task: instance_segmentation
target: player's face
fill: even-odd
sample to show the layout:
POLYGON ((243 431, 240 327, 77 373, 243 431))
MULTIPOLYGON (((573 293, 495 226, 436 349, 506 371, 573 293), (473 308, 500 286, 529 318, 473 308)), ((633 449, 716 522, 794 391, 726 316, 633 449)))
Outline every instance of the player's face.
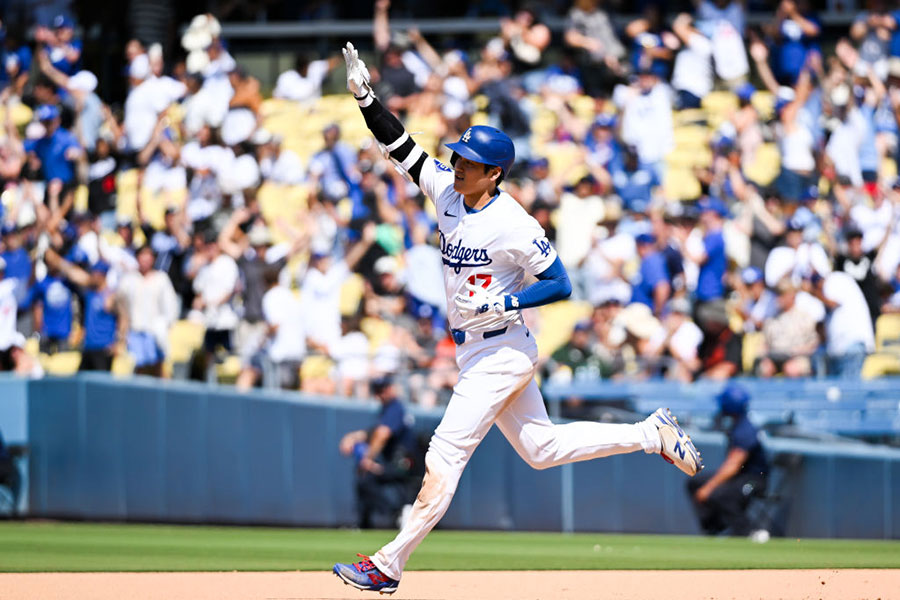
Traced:
POLYGON ((499 173, 499 168, 489 168, 485 172, 485 165, 468 159, 463 157, 458 157, 454 166, 455 179, 454 182, 454 190, 459 193, 465 196, 483 193, 493 188, 494 184, 495 175, 499 173))

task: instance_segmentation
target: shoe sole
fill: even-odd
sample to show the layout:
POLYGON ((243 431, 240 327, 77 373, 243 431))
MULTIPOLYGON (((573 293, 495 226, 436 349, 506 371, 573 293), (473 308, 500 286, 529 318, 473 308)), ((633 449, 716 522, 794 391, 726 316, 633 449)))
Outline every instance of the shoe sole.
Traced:
POLYGON ((662 450, 660 454, 664 460, 680 469, 689 476, 693 476, 700 472, 704 467, 701 455, 694 445, 689 435, 679 425, 676 418, 669 409, 658 409, 654 414, 663 424, 659 429, 661 437, 665 435, 663 426, 675 436, 673 447, 677 450, 680 445, 683 449, 679 458, 669 456, 662 450), (690 461, 684 459, 689 454, 693 463, 693 469, 690 461))
POLYGON ((365 586, 360 585, 348 579, 335 569, 333 573, 344 583, 361 591, 367 591, 376 592, 383 595, 388 595, 393 594, 397 589, 396 585, 392 588, 388 587, 375 590, 365 586))

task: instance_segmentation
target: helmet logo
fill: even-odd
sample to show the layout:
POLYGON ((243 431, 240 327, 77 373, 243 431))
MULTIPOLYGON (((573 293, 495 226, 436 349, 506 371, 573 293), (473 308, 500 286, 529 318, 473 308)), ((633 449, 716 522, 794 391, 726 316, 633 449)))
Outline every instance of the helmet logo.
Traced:
POLYGON ((461 140, 466 143, 469 142, 471 135, 471 127, 466 130, 466 131, 462 136, 461 140))

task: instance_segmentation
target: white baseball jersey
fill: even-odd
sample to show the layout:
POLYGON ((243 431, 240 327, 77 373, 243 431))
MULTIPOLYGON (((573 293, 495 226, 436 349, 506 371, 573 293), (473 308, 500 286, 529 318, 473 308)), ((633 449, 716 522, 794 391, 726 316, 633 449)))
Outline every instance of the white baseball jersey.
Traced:
MULTIPOLYGON (((509 193, 501 191, 482 209, 474 212, 467 208, 462 195, 454 190, 454 171, 436 159, 429 159, 424 163, 419 176, 419 185, 423 192, 434 201, 437 213, 444 282, 448 299, 461 292, 468 293, 465 287, 467 282, 484 287, 490 293, 498 295, 515 293, 525 288, 525 274, 536 275, 547 269, 557 259, 557 253, 548 241, 542 228, 509 193)), ((467 319, 462 316, 453 302, 448 302, 448 317, 451 328, 475 332, 496 330, 521 318, 518 311, 511 310, 500 315, 490 312, 467 319)))

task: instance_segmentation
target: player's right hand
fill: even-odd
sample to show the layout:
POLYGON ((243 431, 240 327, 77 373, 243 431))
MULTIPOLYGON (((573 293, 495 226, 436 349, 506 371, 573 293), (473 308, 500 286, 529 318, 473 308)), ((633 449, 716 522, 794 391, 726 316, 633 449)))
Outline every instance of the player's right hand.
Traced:
POLYGON ((347 86, 349 91, 357 98, 363 98, 368 95, 374 96, 370 83, 370 75, 365 63, 358 57, 358 52, 350 41, 346 45, 342 50, 346 65, 347 75, 347 86))

